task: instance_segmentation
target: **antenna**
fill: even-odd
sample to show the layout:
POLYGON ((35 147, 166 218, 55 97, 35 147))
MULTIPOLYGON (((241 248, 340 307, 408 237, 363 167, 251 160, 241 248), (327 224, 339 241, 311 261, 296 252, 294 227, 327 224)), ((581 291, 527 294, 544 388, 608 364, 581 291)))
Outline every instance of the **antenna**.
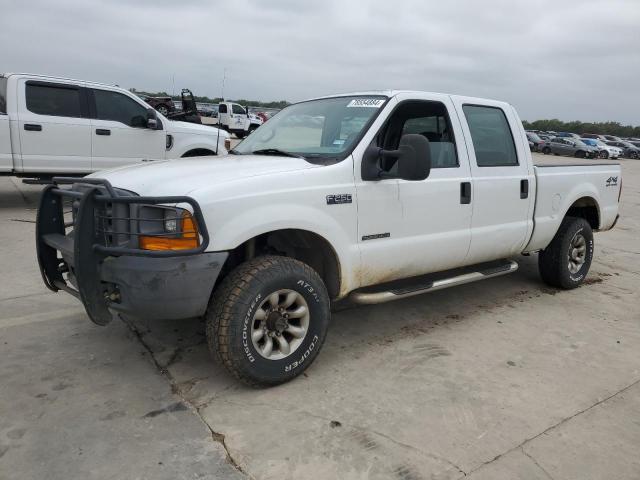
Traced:
MULTIPOLYGON (((221 124, 220 109, 218 112, 217 136, 216 147, 216 156, 218 155, 219 143, 221 124)), ((222 90, 222 97, 221 101, 224 101, 224 93, 226 77, 226 66, 223 71, 222 90)))

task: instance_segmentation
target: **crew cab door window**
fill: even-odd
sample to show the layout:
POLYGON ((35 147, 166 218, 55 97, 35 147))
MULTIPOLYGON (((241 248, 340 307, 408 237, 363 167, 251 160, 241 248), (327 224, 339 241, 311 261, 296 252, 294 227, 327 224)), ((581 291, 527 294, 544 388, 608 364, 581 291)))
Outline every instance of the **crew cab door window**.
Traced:
POLYGON ((96 118, 100 120, 109 120, 119 122, 131 127, 142 128, 146 128, 147 124, 147 113, 146 108, 136 102, 132 99, 120 93, 106 90, 93 89, 92 92, 95 100, 96 118))
POLYGON ((225 104, 220 104, 218 108, 218 110, 220 114, 224 114, 228 113, 227 105, 225 104))
POLYGON ((7 82, 7 78, 3 77, 0 77, 0 114, 7 114, 6 96, 7 82))
POLYGON ((502 109, 495 107, 468 105, 464 105, 463 109, 471 135, 476 156, 476 162, 479 167, 518 166, 518 159, 512 134, 508 122, 502 109))
POLYGON ((26 85, 26 106, 29 111, 36 114, 64 117, 82 117, 81 98, 80 89, 74 86, 41 84, 28 82, 26 85))

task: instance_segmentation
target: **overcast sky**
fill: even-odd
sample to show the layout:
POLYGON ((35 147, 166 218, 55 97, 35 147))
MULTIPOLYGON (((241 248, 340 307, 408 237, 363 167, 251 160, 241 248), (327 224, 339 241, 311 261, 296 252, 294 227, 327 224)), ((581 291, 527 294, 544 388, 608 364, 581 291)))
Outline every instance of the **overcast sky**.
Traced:
POLYGON ((565 120, 613 120, 640 126, 640 0, 551 0, 535 1, 497 0, 231 0, 225 1, 203 0, 0 0, 0 71, 23 71, 75 77, 152 91, 171 91, 174 74, 176 91, 188 86, 196 95, 220 96, 224 67, 227 71, 225 97, 293 101, 338 92, 374 89, 415 89, 495 98, 513 103, 524 120, 555 117, 565 120))

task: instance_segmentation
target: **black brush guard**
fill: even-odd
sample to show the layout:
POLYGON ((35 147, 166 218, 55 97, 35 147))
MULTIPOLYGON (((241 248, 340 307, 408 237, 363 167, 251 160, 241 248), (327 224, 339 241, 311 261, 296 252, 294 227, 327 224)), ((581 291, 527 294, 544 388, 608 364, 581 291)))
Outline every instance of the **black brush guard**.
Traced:
MULTIPOLYGON (((52 291, 66 291, 81 300, 91 320, 98 325, 106 325, 113 317, 108 307, 114 307, 119 293, 112 291, 101 279, 100 270, 103 260, 108 257, 129 256, 152 257, 175 257, 192 255, 204 252, 210 242, 200 206, 192 197, 182 196, 146 197, 120 194, 106 179, 55 177, 52 184, 43 189, 36 221, 36 246, 39 265, 44 283, 52 291), (104 234, 104 215, 108 205, 166 205, 187 204, 191 206, 201 240, 197 249, 165 251, 153 251, 110 244, 104 234), (73 222, 64 222, 63 199, 70 199, 76 214, 73 222), (65 272, 73 275, 75 285, 70 284, 64 276, 65 272), (61 187, 72 184, 77 190, 61 187), (67 233, 67 228, 74 229, 67 233)), ((115 230, 109 233, 113 236, 140 236, 137 232, 115 230)), ((125 219, 127 224, 148 220, 154 221, 158 219, 131 218, 129 214, 125 219)), ((118 217, 114 217, 112 223, 117 224, 118 217)))

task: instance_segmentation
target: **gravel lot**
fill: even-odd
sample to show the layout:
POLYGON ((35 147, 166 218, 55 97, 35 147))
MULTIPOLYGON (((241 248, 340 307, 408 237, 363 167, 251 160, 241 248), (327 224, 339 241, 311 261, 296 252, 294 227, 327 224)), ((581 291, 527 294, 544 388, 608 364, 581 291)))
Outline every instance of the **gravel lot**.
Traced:
POLYGON ((539 281, 536 256, 518 258, 521 268, 515 274, 383 305, 346 309, 335 313, 325 346, 314 365, 296 382, 259 391, 241 386, 208 356, 201 320, 127 324, 117 321, 102 329, 89 322, 80 303, 68 295, 51 293, 42 285, 34 251, 34 223, 39 187, 25 186, 14 178, 0 177, 0 348, 0 479, 134 479, 218 478, 295 479, 481 479, 640 479, 640 229, 640 161, 622 160, 624 180, 622 218, 613 231, 596 235, 595 259, 586 285, 570 292, 552 290, 539 281))

